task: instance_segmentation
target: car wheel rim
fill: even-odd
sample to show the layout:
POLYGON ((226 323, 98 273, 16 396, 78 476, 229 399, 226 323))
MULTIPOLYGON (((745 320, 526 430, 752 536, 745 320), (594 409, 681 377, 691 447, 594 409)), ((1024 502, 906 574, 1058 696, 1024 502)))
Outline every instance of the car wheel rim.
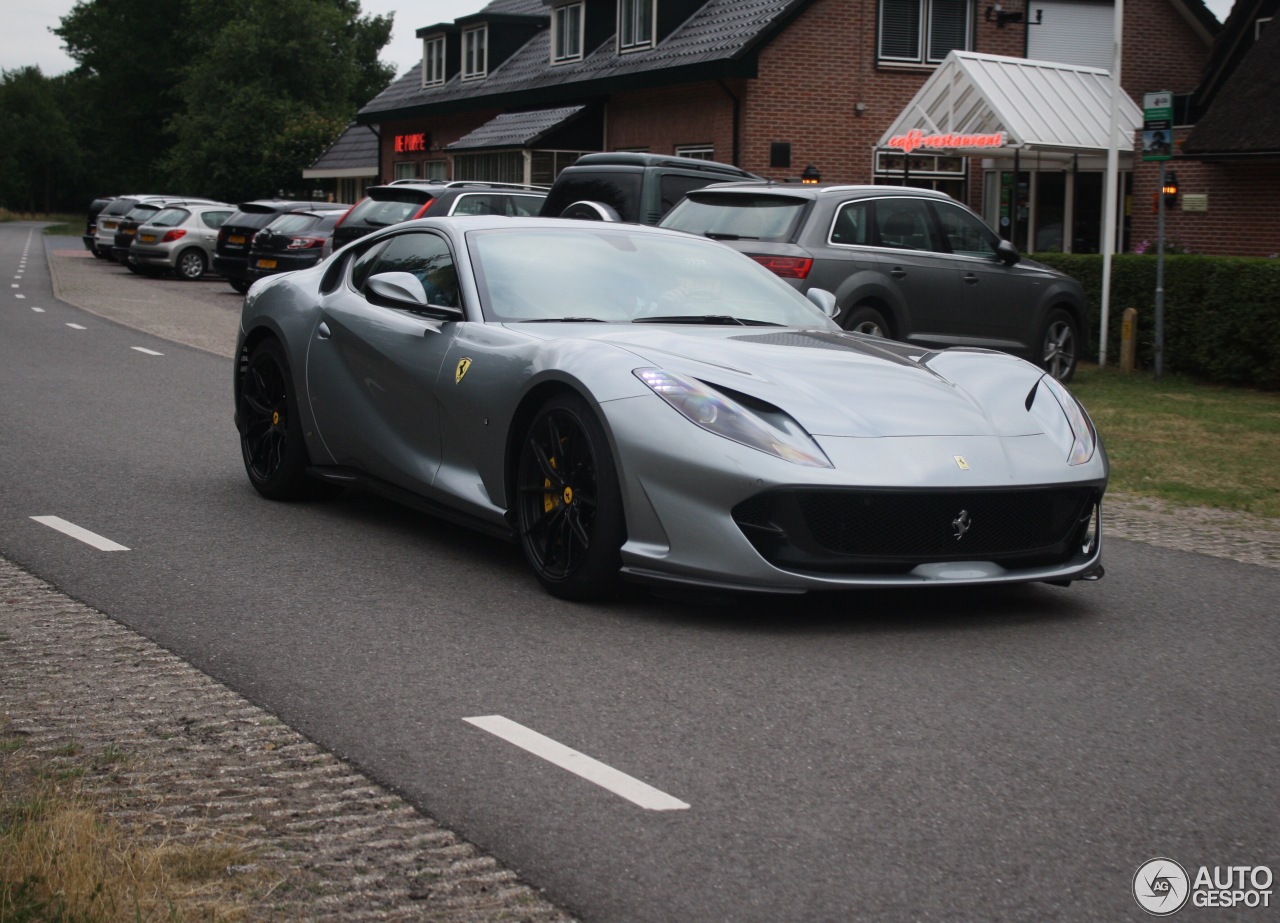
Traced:
POLYGON ((852 329, 854 332, 862 334, 883 337, 883 333, 881 328, 875 321, 865 321, 855 325, 852 329))
POLYGON ((547 580, 562 580, 572 575, 585 559, 590 548, 598 503, 597 466, 586 433, 571 414, 561 409, 547 413, 531 433, 522 457, 520 484, 520 518, 522 539, 536 567, 547 580))
POLYGON ((1072 368, 1075 358, 1074 332, 1069 322, 1059 321, 1050 325, 1046 333, 1044 348, 1044 368, 1055 378, 1060 378, 1072 368))
POLYGON ((242 441, 250 475, 262 481, 269 480, 281 467, 285 445, 288 420, 286 380, 282 369, 271 355, 260 355, 250 364, 245 377, 242 394, 242 441))
POLYGON ((202 275, 203 271, 202 261, 197 253, 189 253, 182 256, 180 262, 180 271, 183 276, 189 279, 197 279, 202 275))

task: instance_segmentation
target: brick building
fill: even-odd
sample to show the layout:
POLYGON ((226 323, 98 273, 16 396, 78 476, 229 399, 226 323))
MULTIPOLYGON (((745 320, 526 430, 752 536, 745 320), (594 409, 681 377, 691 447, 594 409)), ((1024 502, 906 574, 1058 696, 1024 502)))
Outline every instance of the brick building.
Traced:
MULTIPOLYGON (((1088 144, 1067 151, 975 150, 954 146, 905 151, 886 145, 886 134, 954 50, 979 56, 1056 62, 1076 76, 1109 68, 1114 46, 1114 6, 1102 0, 741 0, 494 0, 476 14, 416 30, 424 46, 422 66, 404 75, 361 110, 356 119, 380 134, 378 171, 382 181, 412 177, 547 182, 584 151, 639 150, 726 161, 773 180, 794 181, 809 167, 825 181, 925 185, 945 190, 1009 229, 1021 248, 1049 247, 1096 253, 1100 243, 1104 160, 1088 144)), ((1190 95, 1199 84, 1219 25, 1200 0, 1125 0, 1122 84, 1131 98, 1156 89, 1190 95)), ((1020 105, 1049 108, 1062 123, 1073 122, 1072 108, 1043 99, 1020 105)), ((1122 162, 1126 191, 1132 182, 1135 156, 1130 148, 1122 162)))

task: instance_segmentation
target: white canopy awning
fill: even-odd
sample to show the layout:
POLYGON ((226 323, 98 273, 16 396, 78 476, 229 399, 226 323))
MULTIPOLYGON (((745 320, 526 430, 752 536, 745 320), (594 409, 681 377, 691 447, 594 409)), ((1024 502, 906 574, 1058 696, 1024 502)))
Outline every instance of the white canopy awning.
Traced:
MULTIPOLYGON (((883 135, 877 147, 1000 157, 1032 152, 1065 159, 1075 155, 1106 155, 1111 83, 1110 73, 1103 69, 952 50, 883 135)), ((1118 152, 1132 154, 1134 134, 1142 126, 1143 112, 1123 91, 1119 101, 1118 152)))

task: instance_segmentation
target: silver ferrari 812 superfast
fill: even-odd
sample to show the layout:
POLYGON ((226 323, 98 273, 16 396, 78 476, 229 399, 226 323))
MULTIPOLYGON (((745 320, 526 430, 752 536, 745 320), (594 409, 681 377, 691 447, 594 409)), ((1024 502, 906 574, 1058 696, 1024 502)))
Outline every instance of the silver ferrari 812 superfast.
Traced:
POLYGON ((315 267, 262 280, 250 289, 243 308, 234 380, 236 421, 249 480, 260 495, 283 500, 357 485, 520 543, 537 579, 554 595, 572 599, 605 598, 623 579, 693 588, 784 593, 850 588, 1043 582, 1062 584, 1101 577, 1100 506, 1108 478, 1108 461, 1088 414, 1064 386, 1028 362, 997 352, 969 349, 934 351, 842 330, 832 319, 835 298, 824 292, 800 293, 750 259, 714 241, 656 228, 585 221, 482 217, 423 219, 394 226, 354 242, 315 267))

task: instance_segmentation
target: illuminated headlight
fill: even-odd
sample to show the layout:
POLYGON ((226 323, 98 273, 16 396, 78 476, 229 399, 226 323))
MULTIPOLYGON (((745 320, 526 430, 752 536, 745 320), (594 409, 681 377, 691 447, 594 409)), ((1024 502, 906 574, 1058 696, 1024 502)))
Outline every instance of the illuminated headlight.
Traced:
POLYGON ((1052 393, 1061 415, 1056 414, 1041 401, 1035 400, 1030 409, 1045 425, 1046 431, 1051 435, 1060 435, 1063 444, 1071 444, 1067 460, 1069 465, 1079 465, 1088 462, 1094 455, 1097 445, 1096 433, 1090 420, 1080 404, 1061 383, 1049 375, 1044 375, 1037 385, 1052 393))
POLYGON ((780 410, 766 405, 750 406, 693 378, 649 368, 635 370, 634 374, 668 404, 697 426, 724 438, 799 465, 826 468, 834 467, 819 447, 797 422, 780 410))

